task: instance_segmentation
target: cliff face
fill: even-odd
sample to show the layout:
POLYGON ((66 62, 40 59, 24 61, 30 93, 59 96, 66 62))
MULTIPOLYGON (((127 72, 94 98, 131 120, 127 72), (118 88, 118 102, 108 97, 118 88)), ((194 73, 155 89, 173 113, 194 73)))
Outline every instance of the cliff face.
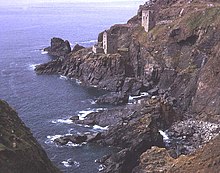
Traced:
MULTIPOLYGON (((96 85, 100 88, 104 88, 111 91, 121 92, 127 95, 136 95, 144 91, 149 93, 153 98, 144 100, 148 102, 136 112, 143 112, 145 105, 152 107, 151 99, 159 100, 157 105, 152 105, 156 109, 162 102, 163 117, 166 117, 159 123, 154 124, 156 130, 169 128, 175 120, 186 119, 188 121, 183 121, 184 127, 173 126, 174 131, 171 136, 180 137, 182 141, 186 141, 197 148, 201 145, 205 143, 200 136, 208 134, 207 129, 210 124, 207 122, 213 122, 213 127, 220 122, 220 110, 219 106, 220 102, 219 59, 220 54, 219 50, 220 46, 220 0, 153 0, 138 9, 138 14, 128 21, 127 24, 119 25, 115 25, 106 31, 111 40, 115 40, 108 43, 116 50, 114 54, 93 53, 91 48, 86 48, 73 53, 73 51, 67 55, 37 67, 35 71, 39 74, 62 74, 67 76, 80 79, 86 85, 96 85), (156 26, 147 33, 141 25, 141 10, 147 8, 155 11, 156 26), (202 130, 201 124, 209 125, 202 130), (203 135, 201 131, 207 131, 203 135), (172 113, 173 117, 169 117, 172 113), (190 128, 186 128, 190 124, 190 128)), ((138 148, 144 138, 141 134, 137 140, 141 142, 136 145, 130 143, 126 146, 121 146, 120 142, 124 139, 130 139, 129 136, 136 135, 135 131, 142 127, 141 123, 145 116, 141 114, 140 118, 126 122, 124 126, 117 124, 108 131, 112 141, 120 141, 112 144, 125 149, 106 160, 105 165, 108 167, 102 172, 119 172, 123 170, 127 172, 131 172, 133 168, 138 162, 138 158, 145 148, 138 148), (131 165, 129 159, 131 155, 135 157, 134 165, 131 165), (128 128, 129 135, 124 131, 128 128), (137 121, 139 125, 134 125, 137 121), (117 139, 118 135, 122 139, 117 139), (134 126, 130 126, 133 122, 134 126), (133 150, 132 146, 136 146, 133 150), (129 169, 126 165, 130 165, 129 169)), ((134 169, 134 171, 145 172, 149 163, 141 163, 139 168, 134 169)), ((162 159, 168 157, 163 151, 157 150, 153 150, 154 155, 158 152, 162 159)), ((141 162, 150 161, 146 153, 141 158, 141 162)), ((153 145, 156 145, 156 141, 152 143, 149 137, 145 144, 149 144, 148 148, 153 145)), ((100 45, 103 41, 103 32, 97 37, 100 45)), ((122 121, 126 118, 118 112, 116 117, 122 121)), ((202 155, 208 151, 209 147, 205 147, 204 150, 198 150, 202 155)), ((159 169, 160 162, 156 162, 155 166, 151 171, 159 169)), ((215 148, 219 141, 219 137, 212 143, 215 148)), ((150 118, 156 117, 153 111, 148 114, 150 118)), ((181 169, 174 169, 168 168, 174 172, 178 172, 181 169)), ((185 164, 185 161, 180 159, 178 165, 182 163, 185 164)), ((220 128, 216 128, 214 134, 218 133, 220 128)), ((169 163, 174 163, 173 159, 169 158, 169 163)), ((212 154, 218 161, 218 156, 212 154)), ((199 153, 196 162, 199 161, 199 153)), ((108 140, 108 135, 104 138, 108 140)))
MULTIPOLYGON (((219 13, 220 9, 218 1, 189 1, 183 0, 163 1, 157 0, 148 7, 156 10, 156 20, 157 24, 150 32, 146 33, 141 25, 141 10, 143 6, 140 7, 138 15, 129 20, 127 24, 112 26, 107 32, 111 40, 114 39, 113 45, 118 53, 112 54, 94 54, 90 48, 83 49, 79 51, 70 53, 65 58, 61 57, 49 63, 38 66, 35 71, 39 74, 43 74, 60 73, 67 76, 80 79, 86 85, 96 85, 101 88, 104 88, 111 91, 122 91, 128 94, 137 94, 141 91, 147 91, 155 87, 164 90, 169 90, 170 94, 177 99, 179 111, 183 113, 190 111, 200 118, 212 121, 218 119, 217 115, 219 115, 220 111, 218 107, 219 84, 218 77, 219 73, 218 60, 219 52, 218 52, 220 36, 219 27, 220 29, 219 13), (128 82, 130 88, 126 88, 128 82)), ((102 42, 103 31, 98 37, 98 41, 102 42)))
POLYGON ((0 100, 0 172, 5 173, 58 173, 60 172, 51 162, 48 158, 45 152, 33 136, 30 131, 19 118, 16 112, 5 102, 0 100))

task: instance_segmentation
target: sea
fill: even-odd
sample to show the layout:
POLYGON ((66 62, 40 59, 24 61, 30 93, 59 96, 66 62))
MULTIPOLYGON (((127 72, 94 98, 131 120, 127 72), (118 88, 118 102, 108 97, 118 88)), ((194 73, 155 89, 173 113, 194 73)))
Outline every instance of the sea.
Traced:
POLYGON ((74 125, 68 118, 79 115, 81 119, 90 112, 98 111, 109 108, 95 104, 94 100, 106 92, 93 87, 84 87, 76 79, 68 79, 64 76, 54 75, 36 75, 34 69, 37 64, 45 63, 51 60, 50 56, 42 49, 50 45, 51 37, 59 37, 70 41, 71 45, 79 44, 84 46, 89 47, 96 43, 98 34, 114 24, 123 23, 136 14, 139 6, 144 1, 122 1, 124 2, 74 3, 49 3, 29 4, 13 6, 8 6, 0 5, 0 98, 8 102, 18 113, 20 117, 30 129, 35 137, 46 151, 48 156, 57 167, 65 173, 95 173, 104 168, 101 164, 95 163, 95 160, 100 158, 104 155, 116 152, 114 148, 88 144, 77 145, 69 142, 66 146, 58 146, 52 141, 56 138, 63 135, 106 130, 108 127, 74 125))

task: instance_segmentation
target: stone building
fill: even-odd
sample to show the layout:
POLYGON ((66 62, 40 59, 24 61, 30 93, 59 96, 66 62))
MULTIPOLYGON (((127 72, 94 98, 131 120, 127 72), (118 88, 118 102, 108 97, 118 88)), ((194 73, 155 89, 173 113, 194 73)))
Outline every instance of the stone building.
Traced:
POLYGON ((112 54, 117 53, 118 47, 117 42, 117 38, 116 38, 117 36, 111 33, 108 33, 106 30, 103 34, 103 45, 104 53, 107 54, 112 54))
POLYGON ((143 9, 142 12, 142 25, 145 29, 146 32, 148 32, 156 25, 155 18, 155 14, 153 10, 145 9, 143 9))
POLYGON ((127 36, 130 26, 126 24, 117 24, 113 26, 108 30, 105 30, 105 31, 99 34, 98 40, 98 44, 94 45, 92 51, 93 49, 93 53, 103 53, 108 54, 123 53, 128 52, 129 42, 128 44, 125 38, 125 34, 127 38, 127 36))
POLYGON ((92 49, 93 52, 96 53, 104 53, 104 50, 102 46, 102 43, 98 43, 94 45, 92 49))

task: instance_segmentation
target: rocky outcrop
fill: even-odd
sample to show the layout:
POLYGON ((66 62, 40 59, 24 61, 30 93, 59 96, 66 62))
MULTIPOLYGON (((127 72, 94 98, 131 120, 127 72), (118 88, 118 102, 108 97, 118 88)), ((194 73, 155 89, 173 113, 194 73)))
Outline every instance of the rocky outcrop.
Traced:
MULTIPOLYGON (((155 99, 151 100, 147 100, 143 99, 141 105, 137 105, 130 109, 131 110, 125 108, 122 114, 121 119, 117 124, 111 127, 103 135, 103 139, 97 142, 107 145, 116 146, 122 148, 119 152, 112 155, 102 163, 106 168, 101 172, 110 173, 131 172, 134 167, 138 165, 139 161, 139 157, 141 153, 142 153, 147 149, 151 148, 151 146, 164 146, 163 139, 158 130, 167 126, 166 122, 167 122, 169 118, 164 111, 163 107, 163 103, 159 100, 155 99)), ((171 116, 174 116, 171 108, 167 113, 171 116)))
POLYGON ((101 133, 97 132, 98 133, 92 133, 72 135, 68 135, 60 137, 54 140, 54 142, 58 144, 59 145, 65 145, 69 142, 77 144, 81 144, 85 142, 91 142, 99 140, 102 138, 101 133))
POLYGON ((82 46, 81 46, 78 44, 76 44, 73 48, 72 52, 76 52, 80 50, 86 48, 82 46))
POLYGON ((121 93, 113 93, 104 95, 99 97, 96 101, 97 104, 104 104, 119 105, 124 104, 128 102, 129 96, 127 94, 123 93, 119 92, 121 93))
POLYGON ((58 173, 60 172, 51 162, 48 158, 45 152, 33 136, 30 131, 19 118, 16 112, 5 102, 0 100, 0 172, 9 173, 40 173, 38 172, 45 173, 58 173))
POLYGON ((174 173, 179 173, 177 172, 184 173, 189 173, 200 172, 205 173, 207 172, 218 173, 220 169, 220 163, 219 165, 220 157, 219 147, 220 143, 220 138, 219 136, 217 137, 202 148, 197 150, 196 152, 190 155, 186 156, 181 156, 177 159, 173 159, 170 155, 170 154, 166 149, 162 148, 154 147, 142 154, 140 160, 140 165, 133 170, 133 173, 154 172, 160 172, 167 173, 165 172, 174 173))
POLYGON ((44 49, 44 51, 47 51, 49 55, 56 57, 65 56, 71 52, 71 49, 69 41, 65 40, 67 41, 65 41, 60 38, 55 38, 55 37, 51 39, 51 46, 44 49))

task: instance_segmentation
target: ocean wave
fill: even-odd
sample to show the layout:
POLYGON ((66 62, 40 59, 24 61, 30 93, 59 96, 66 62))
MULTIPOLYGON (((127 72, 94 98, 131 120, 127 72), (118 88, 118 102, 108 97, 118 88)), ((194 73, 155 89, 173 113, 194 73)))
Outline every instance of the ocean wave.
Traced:
POLYGON ((82 146, 82 144, 76 144, 69 141, 66 145, 66 146, 71 147, 75 147, 82 146))
POLYGON ((76 161, 73 161, 71 157, 70 159, 65 160, 61 162, 64 166, 68 168, 68 167, 72 167, 73 166, 77 168, 80 166, 80 163, 76 161))
POLYGON ((86 44, 97 43, 99 41, 97 40, 86 40, 88 41, 76 42, 76 44, 86 44))
POLYGON ((77 124, 78 126, 86 128, 90 128, 92 126, 80 124, 77 124))
POLYGON ((98 171, 100 172, 104 170, 105 168, 106 170, 106 166, 102 164, 100 166, 99 164, 98 171))
POLYGON ((63 80, 67 80, 69 79, 65 76, 61 75, 60 76, 59 78, 63 80))
POLYGON ((90 113, 97 112, 105 110, 108 110, 105 108, 100 108, 90 109, 89 107, 89 109, 81 111, 78 112, 78 115, 80 120, 84 120, 86 116, 90 114, 90 113))
POLYGON ((41 50, 41 54, 43 55, 48 54, 48 52, 44 50, 41 50))
POLYGON ((59 119, 51 121, 53 124, 61 123, 66 124, 73 124, 73 121, 70 119, 59 119))
POLYGON ((95 130, 108 130, 108 126, 104 127, 102 127, 98 125, 94 125, 93 128, 95 130))
POLYGON ((93 105, 96 104, 96 101, 91 99, 91 100, 88 101, 93 105))
POLYGON ((58 138, 62 137, 62 135, 56 135, 52 136, 47 136, 47 140, 44 142, 47 144, 54 144, 54 140, 58 138))
POLYGON ((79 79, 75 79, 76 83, 79 85, 82 83, 79 79))
POLYGON ((36 66, 41 64, 30 64, 29 67, 30 70, 35 70, 36 66))
POLYGON ((80 102, 85 103, 90 103, 92 105, 96 104, 96 101, 92 99, 86 99, 88 100, 83 100, 80 102))

